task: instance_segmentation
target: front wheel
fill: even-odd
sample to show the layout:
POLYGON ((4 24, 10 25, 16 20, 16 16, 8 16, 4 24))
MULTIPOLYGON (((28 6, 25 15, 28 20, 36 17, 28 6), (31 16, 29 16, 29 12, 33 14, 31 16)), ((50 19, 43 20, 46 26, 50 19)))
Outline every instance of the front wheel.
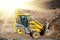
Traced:
POLYGON ((34 38, 39 38, 40 37, 40 33, 38 32, 31 32, 30 35, 34 38))

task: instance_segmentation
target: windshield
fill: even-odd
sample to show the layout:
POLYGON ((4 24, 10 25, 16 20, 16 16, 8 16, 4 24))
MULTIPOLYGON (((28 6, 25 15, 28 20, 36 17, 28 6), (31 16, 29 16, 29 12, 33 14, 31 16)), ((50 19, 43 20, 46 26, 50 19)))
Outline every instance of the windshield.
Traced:
POLYGON ((18 16, 17 20, 17 24, 20 24, 22 20, 23 21, 27 21, 25 20, 31 21, 31 17, 30 16, 26 16, 22 15, 24 16, 18 16))

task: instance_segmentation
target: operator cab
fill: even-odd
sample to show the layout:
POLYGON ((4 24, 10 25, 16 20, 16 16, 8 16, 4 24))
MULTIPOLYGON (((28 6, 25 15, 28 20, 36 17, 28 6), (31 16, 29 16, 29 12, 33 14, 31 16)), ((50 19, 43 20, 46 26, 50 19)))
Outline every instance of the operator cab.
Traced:
POLYGON ((28 27, 29 26, 30 16, 31 15, 25 14, 19 14, 18 17, 17 24, 22 24, 24 27, 28 27))

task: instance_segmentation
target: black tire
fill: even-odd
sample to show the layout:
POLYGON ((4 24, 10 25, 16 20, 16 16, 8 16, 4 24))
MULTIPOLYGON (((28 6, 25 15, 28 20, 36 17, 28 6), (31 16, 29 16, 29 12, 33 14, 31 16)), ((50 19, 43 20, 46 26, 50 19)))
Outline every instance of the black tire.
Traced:
POLYGON ((30 34, 32 38, 40 38, 40 33, 38 32, 31 32, 30 34))
POLYGON ((40 35, 43 36, 46 30, 44 29, 47 27, 44 27, 42 31, 41 29, 40 35))
POLYGON ((17 30, 16 30, 18 34, 25 34, 25 31, 23 27, 17 27, 17 30))
POLYGON ((40 33, 41 36, 43 36, 45 32, 45 30, 42 30, 40 33))

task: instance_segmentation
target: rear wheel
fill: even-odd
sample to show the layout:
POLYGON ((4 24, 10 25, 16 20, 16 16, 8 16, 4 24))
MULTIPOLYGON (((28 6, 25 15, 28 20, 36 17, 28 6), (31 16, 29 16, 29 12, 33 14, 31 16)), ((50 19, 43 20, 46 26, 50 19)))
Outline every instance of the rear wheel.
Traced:
POLYGON ((23 27, 17 27, 17 33, 20 34, 25 34, 25 31, 23 27))
POLYGON ((38 32, 32 32, 30 35, 34 38, 39 38, 40 37, 40 33, 38 32))

